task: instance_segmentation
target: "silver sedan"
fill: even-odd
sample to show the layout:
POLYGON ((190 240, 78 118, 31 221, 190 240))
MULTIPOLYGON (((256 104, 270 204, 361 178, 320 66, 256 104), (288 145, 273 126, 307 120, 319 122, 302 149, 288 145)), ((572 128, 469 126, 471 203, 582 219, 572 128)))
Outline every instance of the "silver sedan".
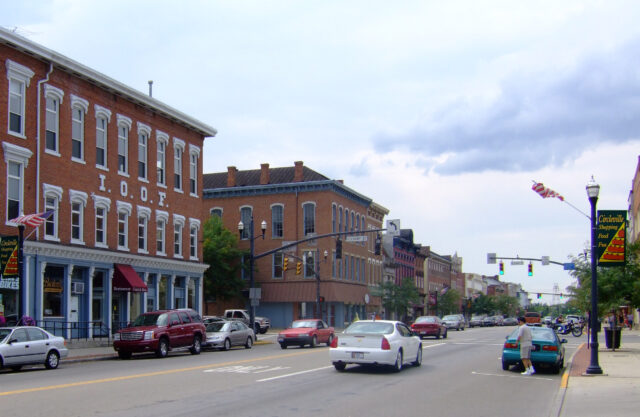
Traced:
POLYGON ((241 321, 232 320, 234 321, 219 321, 211 322, 206 324, 206 340, 203 344, 204 347, 212 347, 224 350, 228 350, 233 346, 243 346, 249 350, 255 341, 255 332, 241 321))
POLYGON ((64 338, 52 334, 38 327, 30 326, 23 326, 21 327, 6 327, 0 328, 0 368, 5 367, 11 368, 15 371, 20 370, 23 365, 36 364, 43 364, 48 369, 54 369, 58 367, 60 358, 65 358, 68 354, 64 338))
POLYGON ((372 320, 361 320, 353 323, 345 329, 343 333, 336 335, 330 346, 330 359, 337 371, 343 371, 347 364, 391 365, 396 372, 400 371, 405 364, 412 364, 419 367, 422 362, 422 344, 420 338, 414 335, 410 328, 400 321, 372 320))

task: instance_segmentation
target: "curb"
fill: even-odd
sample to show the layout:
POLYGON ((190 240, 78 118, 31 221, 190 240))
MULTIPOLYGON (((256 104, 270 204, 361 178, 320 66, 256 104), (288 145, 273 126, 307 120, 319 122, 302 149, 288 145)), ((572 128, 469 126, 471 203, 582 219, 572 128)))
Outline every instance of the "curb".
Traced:
POLYGON ((569 363, 567 367, 566 365, 562 376, 559 390, 556 395, 554 399, 553 404, 551 408, 550 417, 560 417, 561 415, 565 397, 569 382, 569 378, 574 365, 573 361, 578 352, 587 344, 584 342, 579 345, 577 349, 574 351, 569 359, 569 363))

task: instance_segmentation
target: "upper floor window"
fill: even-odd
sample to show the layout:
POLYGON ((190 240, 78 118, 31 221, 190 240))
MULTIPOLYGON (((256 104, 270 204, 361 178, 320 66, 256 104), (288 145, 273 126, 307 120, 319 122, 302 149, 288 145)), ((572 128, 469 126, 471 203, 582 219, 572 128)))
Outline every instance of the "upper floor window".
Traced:
POLYGON ((190 144, 189 149, 189 155, 190 159, 189 168, 189 188, 190 195, 194 196, 198 196, 198 186, 197 182, 198 174, 198 161, 200 152, 200 148, 199 148, 190 144))
POLYGON ((88 101, 71 94, 72 127, 71 131, 72 153, 72 160, 80 161, 84 161, 84 139, 85 115, 88 110, 88 101))
POLYGON ((157 157, 156 161, 157 175, 157 184, 161 186, 166 186, 166 148, 169 140, 169 136, 163 132, 157 131, 157 157))
POLYGON ((150 136, 151 132, 151 128, 145 124, 139 123, 138 124, 138 178, 142 180, 148 180, 148 173, 147 169, 148 165, 148 140, 150 136))
POLYGON ((182 252, 183 244, 182 246, 183 239, 182 235, 185 223, 185 218, 184 216, 173 214, 174 228, 174 257, 179 258, 183 257, 182 252))
POLYGON ((106 169, 107 167, 107 150, 108 142, 107 140, 108 126, 111 116, 111 111, 98 105, 95 105, 96 129, 96 167, 106 169))
POLYGON ((315 233, 315 203, 303 203, 303 218, 304 226, 303 224, 304 236, 315 233))
POLYGON ((245 240, 249 239, 252 213, 252 208, 247 206, 240 208, 240 215, 242 223, 243 223, 244 227, 241 233, 241 239, 245 240))
POLYGON ((166 255, 166 226, 168 222, 169 218, 168 212, 156 210, 156 220, 157 218, 156 227, 156 251, 158 255, 166 255))
POLYGON ((71 243, 84 244, 84 210, 86 206, 88 196, 86 192, 84 192, 73 190, 69 190, 71 209, 71 243))
POLYGON ((45 220, 44 229, 45 239, 59 241, 58 223, 58 215, 60 202, 62 198, 63 192, 61 187, 48 184, 43 184, 44 208, 45 211, 53 210, 55 212, 45 220))
POLYGON ((129 134, 132 124, 131 118, 117 114, 118 124, 118 173, 123 175, 128 176, 128 156, 129 134))
POLYGON ((283 253, 281 252, 277 252, 273 254, 272 255, 272 278, 283 278, 283 264, 284 260, 283 253))
POLYGON ((10 220, 20 216, 23 210, 24 184, 24 169, 28 164, 29 159, 33 153, 28 149, 3 141, 2 145, 4 153, 4 159, 7 166, 6 194, 7 198, 6 205, 6 221, 10 220))
POLYGON ((108 198, 98 196, 94 194, 93 196, 95 209, 95 245, 98 247, 107 247, 107 214, 110 208, 111 202, 108 198))
POLYGON ((339 208, 338 227, 338 232, 342 232, 343 230, 343 208, 341 207, 339 208))
POLYGON ((138 215, 138 253, 148 253, 148 225, 151 214, 151 209, 145 207, 139 206, 137 207, 138 215))
POLYGON ((25 115, 26 89, 29 85, 31 79, 35 73, 30 69, 9 59, 5 61, 7 72, 7 77, 9 81, 9 95, 8 118, 8 133, 24 138, 26 137, 25 128, 25 115))
POLYGON ((223 209, 218 207, 214 208, 213 207, 210 211, 210 215, 212 216, 216 216, 220 218, 222 218, 223 213, 223 209))
POLYGON ((283 217, 284 219, 283 213, 284 209, 282 205, 278 204, 271 207, 272 215, 272 220, 271 218, 272 226, 272 238, 283 238, 283 217))
POLYGON ((132 211, 132 205, 129 203, 117 201, 118 227, 117 231, 118 237, 118 250, 129 250, 128 243, 128 220, 131 215, 132 211))
POLYGON ((304 277, 306 278, 310 278, 315 277, 316 266, 315 264, 316 256, 316 252, 314 251, 306 251, 304 255, 305 257, 305 262, 304 277))
POLYGON ((344 231, 347 232, 349 231, 349 210, 347 209, 345 209, 345 224, 344 231))
POLYGON ((334 203, 332 206, 332 233, 336 233, 337 209, 336 205, 334 203))
POLYGON ((190 233, 189 235, 190 241, 190 245, 189 249, 190 253, 190 260, 198 260, 198 234, 200 226, 200 220, 191 218, 189 221, 189 229, 190 233))
POLYGON ((185 142, 178 138, 174 138, 174 191, 182 191, 182 171, 183 155, 185 144, 185 142))
POLYGON ((45 83, 44 87, 46 104, 45 129, 45 151, 59 156, 59 121, 60 105, 64 96, 64 92, 60 89, 45 83))

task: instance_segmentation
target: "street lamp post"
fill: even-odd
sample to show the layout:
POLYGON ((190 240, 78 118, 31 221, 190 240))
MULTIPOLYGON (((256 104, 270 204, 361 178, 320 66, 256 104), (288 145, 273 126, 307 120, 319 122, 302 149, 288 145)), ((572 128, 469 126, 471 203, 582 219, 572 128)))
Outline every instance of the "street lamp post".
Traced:
POLYGON ((591 321, 591 357, 590 364, 585 372, 588 374, 602 374, 603 372, 598 362, 598 341, 597 337, 598 331, 598 308, 597 303, 598 299, 597 292, 597 258, 596 235, 596 205, 598 198, 600 186, 595 181, 593 176, 585 188, 587 192, 591 206, 591 313, 590 317, 591 321))
MULTIPOLYGON (((250 251, 249 280, 250 317, 250 325, 256 332, 255 325, 255 305, 258 299, 254 286, 254 271, 255 251, 254 242, 257 237, 254 236, 254 221, 253 216, 251 216, 249 228, 250 251)), ((261 223, 261 236, 257 236, 264 239, 267 223, 263 220, 261 223)), ((238 228, 241 239, 242 235, 245 226, 241 220, 238 224, 238 228)))
MULTIPOLYGON (((320 299, 320 263, 318 262, 316 269, 316 310, 318 314, 318 317, 322 319, 322 315, 320 299)), ((324 249, 324 261, 326 262, 328 255, 328 251, 324 249)))

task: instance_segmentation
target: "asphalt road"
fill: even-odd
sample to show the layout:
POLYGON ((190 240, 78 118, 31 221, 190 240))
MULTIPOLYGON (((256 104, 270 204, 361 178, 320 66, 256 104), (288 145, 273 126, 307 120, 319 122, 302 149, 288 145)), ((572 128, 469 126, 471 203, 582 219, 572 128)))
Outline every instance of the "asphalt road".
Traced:
MULTIPOLYGON (((406 368, 397 374, 385 369, 349 366, 345 372, 337 372, 329 361, 327 347, 281 350, 278 344, 259 345, 250 350, 237 348, 227 352, 211 351, 195 356, 185 353, 172 353, 167 359, 157 359, 150 355, 135 356, 132 360, 114 360, 67 364, 52 372, 39 367, 18 372, 0 372, 0 405, 3 415, 26 416, 243 416, 359 416, 430 415, 467 417, 496 416, 548 416, 554 396, 558 393, 562 375, 541 371, 533 376, 521 376, 518 370, 503 371, 499 362, 504 337, 515 327, 493 328, 477 328, 450 332, 447 339, 424 339, 423 366, 406 368)), ((584 337, 563 336, 568 340, 566 347, 567 360, 584 337)), ((260 340, 275 340, 275 335, 265 335, 260 340)))

